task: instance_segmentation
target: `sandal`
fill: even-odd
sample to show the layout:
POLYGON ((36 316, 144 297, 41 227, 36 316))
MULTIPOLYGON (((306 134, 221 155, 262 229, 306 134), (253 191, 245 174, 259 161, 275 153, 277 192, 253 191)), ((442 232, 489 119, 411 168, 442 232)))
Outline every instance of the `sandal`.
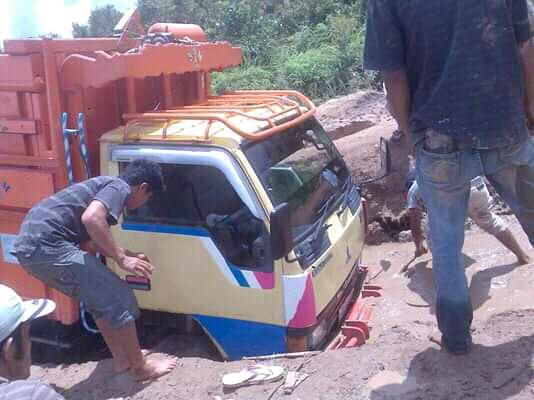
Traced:
POLYGON ((234 388, 276 381, 281 379, 284 375, 284 368, 277 366, 266 366, 258 364, 236 373, 225 374, 222 379, 224 388, 234 388))

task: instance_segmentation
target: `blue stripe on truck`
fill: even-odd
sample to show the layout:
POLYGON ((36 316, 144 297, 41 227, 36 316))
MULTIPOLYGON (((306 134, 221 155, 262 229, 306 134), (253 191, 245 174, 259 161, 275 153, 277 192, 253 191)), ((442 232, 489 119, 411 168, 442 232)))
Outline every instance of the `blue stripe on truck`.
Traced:
POLYGON ((286 352, 286 327, 256 322, 234 319, 201 315, 192 315, 225 352, 229 360, 237 360, 247 356, 267 355, 286 352))
POLYGON ((184 226, 176 226, 157 224, 142 223, 126 222, 121 225, 123 230, 162 233, 191 236, 209 237, 209 233, 206 229, 184 226))

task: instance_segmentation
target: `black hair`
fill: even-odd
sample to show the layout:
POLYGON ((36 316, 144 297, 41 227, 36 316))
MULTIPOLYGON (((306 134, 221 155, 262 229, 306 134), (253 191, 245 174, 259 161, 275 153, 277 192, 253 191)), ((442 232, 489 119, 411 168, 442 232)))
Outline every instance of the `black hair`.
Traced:
POLYGON ((3 340, 0 343, 0 358, 3 357, 5 347, 9 338, 12 338, 15 348, 15 357, 18 361, 23 358, 23 349, 22 345, 23 340, 22 333, 22 324, 19 324, 18 327, 3 340))
POLYGON ((145 159, 138 159, 131 162, 120 176, 120 178, 127 182, 131 186, 139 185, 143 183, 147 183, 148 187, 147 191, 156 194, 162 192, 164 187, 163 181, 163 177, 160 165, 153 161, 145 159))

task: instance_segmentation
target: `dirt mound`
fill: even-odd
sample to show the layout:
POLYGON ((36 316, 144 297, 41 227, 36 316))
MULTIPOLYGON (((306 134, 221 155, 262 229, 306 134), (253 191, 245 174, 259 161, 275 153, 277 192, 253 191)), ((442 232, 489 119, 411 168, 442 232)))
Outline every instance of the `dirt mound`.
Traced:
POLYGON ((330 100, 318 107, 317 112, 317 116, 332 139, 337 139, 349 135, 378 124, 393 121, 385 106, 385 99, 383 93, 374 91, 361 91, 346 96, 330 100))
MULTIPOLYGON (((386 101, 383 93, 371 91, 364 91, 347 96, 331 100, 319 107, 317 113, 319 119, 327 131, 330 137, 334 140, 355 180, 360 183, 369 181, 376 177, 380 169, 379 146, 381 136, 390 139, 397 126, 385 107, 386 101)), ((411 149, 405 140, 390 141, 392 165, 392 173, 384 179, 372 183, 362 184, 362 192, 367 202, 370 225, 370 233, 367 244, 379 244, 384 242, 398 239, 399 232, 408 229, 406 217, 402 214, 405 207, 405 198, 404 179, 409 167, 409 157, 411 149)))
MULTIPOLYGON (((331 100, 317 108, 317 115, 330 137, 334 140, 355 180, 360 183, 368 181, 375 177, 380 168, 379 145, 381 137, 390 139, 397 126, 385 107, 386 101, 383 93, 371 91, 362 91, 351 95, 331 100)), ((392 172, 387 178, 372 183, 362 184, 362 193, 367 201, 369 221, 369 233, 366 244, 375 245, 390 241, 403 241, 401 236, 409 230, 408 218, 405 212, 406 201, 405 177, 413 162, 412 149, 405 139, 390 141, 392 172)), ((495 201, 494 211, 498 214, 505 215, 512 213, 509 208, 496 193, 492 185, 487 185, 495 201)), ((472 223, 466 222, 466 229, 470 229, 472 223)))

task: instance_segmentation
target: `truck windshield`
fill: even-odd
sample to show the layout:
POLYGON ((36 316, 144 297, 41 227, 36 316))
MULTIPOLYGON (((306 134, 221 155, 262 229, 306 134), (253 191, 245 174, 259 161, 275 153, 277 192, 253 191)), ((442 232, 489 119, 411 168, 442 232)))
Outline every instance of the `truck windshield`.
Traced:
POLYGON ((328 208, 335 203, 334 198, 342 195, 345 184, 349 174, 344 162, 334 145, 322 127, 316 120, 312 119, 301 125, 262 141, 249 143, 245 149, 245 154, 256 171, 274 206, 287 202, 291 208, 293 235, 295 239, 310 226, 319 220, 328 212, 328 208))

